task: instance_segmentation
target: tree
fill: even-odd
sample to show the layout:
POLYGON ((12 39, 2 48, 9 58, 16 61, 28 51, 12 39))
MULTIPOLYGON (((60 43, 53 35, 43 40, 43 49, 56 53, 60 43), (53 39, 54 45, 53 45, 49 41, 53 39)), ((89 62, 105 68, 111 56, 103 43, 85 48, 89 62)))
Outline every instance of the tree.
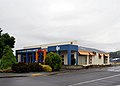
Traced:
POLYGON ((1 38, 1 34, 3 30, 0 28, 0 36, 1 38))
POLYGON ((0 28, 0 59, 2 56, 2 48, 3 50, 2 46, 3 48, 3 43, 1 38, 1 34, 3 30, 0 28))
POLYGON ((14 37, 9 35, 8 33, 4 33, 1 37, 2 41, 5 47, 7 44, 10 48, 14 48, 15 40, 15 38, 14 37))
POLYGON ((7 45, 8 46, 5 46, 3 53, 2 59, 1 60, 1 64, 0 68, 3 69, 5 69, 9 67, 11 67, 13 66, 11 65, 16 63, 16 59, 11 48, 7 45))
POLYGON ((52 70, 55 71, 59 71, 62 65, 62 61, 60 56, 56 53, 51 52, 49 53, 48 53, 45 60, 45 64, 51 66, 52 70))
POLYGON ((1 59, 3 55, 3 51, 6 45, 7 47, 7 44, 10 48, 14 48, 15 40, 16 39, 12 36, 11 36, 7 33, 2 34, 2 31, 0 27, 0 59, 1 59))
POLYGON ((2 57, 3 53, 4 45, 1 38, 0 39, 0 60, 2 57))

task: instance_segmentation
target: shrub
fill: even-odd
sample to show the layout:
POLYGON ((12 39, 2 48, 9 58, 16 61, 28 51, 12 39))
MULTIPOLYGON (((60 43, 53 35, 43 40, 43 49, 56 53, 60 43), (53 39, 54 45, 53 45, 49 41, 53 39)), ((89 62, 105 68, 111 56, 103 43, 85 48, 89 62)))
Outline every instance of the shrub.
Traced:
POLYGON ((39 72, 43 71, 42 65, 39 65, 39 63, 33 63, 25 64, 27 63, 19 62, 21 63, 13 64, 12 66, 12 70, 17 73, 21 73, 34 72, 39 72))
POLYGON ((28 65, 22 62, 15 64, 12 65, 12 70, 17 73, 25 73, 29 72, 29 70, 28 65))
POLYGON ((28 65, 30 73, 31 72, 39 72, 43 71, 42 67, 43 66, 38 64, 40 63, 29 63, 28 65))
POLYGON ((6 69, 1 70, 3 69, 0 69, 0 73, 12 73, 13 72, 11 68, 10 67, 6 69))
POLYGON ((52 72, 52 68, 48 65, 42 65, 44 71, 47 72, 52 72))
POLYGON ((1 65, 1 58, 0 60, 0 67, 1 65))
POLYGON ((52 70, 55 71, 59 71, 62 65, 62 61, 60 56, 56 53, 51 52, 49 53, 48 53, 45 60, 45 64, 51 66, 52 70))

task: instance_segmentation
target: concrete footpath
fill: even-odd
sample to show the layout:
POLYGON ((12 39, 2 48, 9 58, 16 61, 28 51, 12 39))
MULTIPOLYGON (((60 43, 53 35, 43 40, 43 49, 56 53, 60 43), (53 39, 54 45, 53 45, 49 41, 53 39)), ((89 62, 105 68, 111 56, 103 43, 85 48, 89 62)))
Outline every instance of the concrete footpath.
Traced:
POLYGON ((57 74, 60 72, 36 72, 34 73, 0 73, 0 78, 8 78, 21 77, 32 77, 41 76, 45 76, 57 74))

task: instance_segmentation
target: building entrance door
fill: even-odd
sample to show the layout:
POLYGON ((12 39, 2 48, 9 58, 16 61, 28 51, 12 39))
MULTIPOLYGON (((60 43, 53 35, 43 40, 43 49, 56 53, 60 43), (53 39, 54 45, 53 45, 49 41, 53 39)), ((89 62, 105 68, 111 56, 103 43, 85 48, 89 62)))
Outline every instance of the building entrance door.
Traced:
POLYGON ((74 54, 71 54, 71 65, 75 65, 75 61, 74 54))

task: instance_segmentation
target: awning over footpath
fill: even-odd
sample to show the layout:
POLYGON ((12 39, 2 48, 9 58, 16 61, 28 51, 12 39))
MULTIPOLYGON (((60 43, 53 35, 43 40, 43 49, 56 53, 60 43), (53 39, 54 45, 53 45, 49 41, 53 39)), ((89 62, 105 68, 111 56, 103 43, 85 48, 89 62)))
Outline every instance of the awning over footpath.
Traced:
POLYGON ((103 54, 99 54, 100 56, 104 56, 108 57, 110 55, 107 53, 103 54))
MULTIPOLYGON (((78 51, 80 55, 89 55, 94 56, 96 54, 93 52, 91 52, 83 50, 80 50, 78 51)), ((108 57, 110 55, 107 53, 103 53, 105 54, 100 53, 99 55, 102 56, 103 56, 103 55, 108 57)))
POLYGON ((82 50, 80 50, 78 51, 80 55, 94 55, 94 53, 82 50))
POLYGON ((104 55, 108 57, 109 55, 110 54, 106 54, 104 55))

